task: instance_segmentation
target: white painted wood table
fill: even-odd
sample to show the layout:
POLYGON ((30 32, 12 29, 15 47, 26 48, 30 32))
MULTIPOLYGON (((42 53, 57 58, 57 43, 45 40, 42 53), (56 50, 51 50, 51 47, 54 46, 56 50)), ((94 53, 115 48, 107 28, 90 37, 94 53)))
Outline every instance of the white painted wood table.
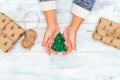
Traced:
MULTIPOLYGON (((102 16, 112 20, 120 23, 120 0, 97 0, 97 1, 92 11, 84 22, 81 26, 81 29, 79 29, 77 37, 77 51, 70 54, 66 56, 62 56, 60 52, 59 55, 54 55, 48 56, 44 49, 44 48, 41 47, 41 43, 46 27, 46 23, 45 18, 42 12, 41 10, 40 12, 39 1, 37 0, 0 0, 0 12, 4 12, 6 14, 11 18, 16 21, 19 25, 23 26, 23 21, 22 21, 24 14, 28 11, 36 11, 40 16, 41 21, 40 25, 36 30, 38 34, 38 36, 34 46, 31 50, 25 50, 25 49, 21 47, 20 43, 23 38, 23 37, 15 44, 11 51, 5 54, 4 52, 0 51, 0 80, 120 80, 120 50, 110 46, 108 46, 100 42, 93 39, 92 37, 92 33, 88 33, 87 30, 94 30, 97 24, 100 17, 102 16)), ((72 0, 58 0, 58 9, 57 11, 58 21, 60 25, 61 31, 63 31, 70 21, 72 16, 69 10, 70 10, 72 4, 72 0)), ((35 16, 33 15, 29 15, 26 21, 28 26, 31 27, 35 25, 37 20, 35 16)))

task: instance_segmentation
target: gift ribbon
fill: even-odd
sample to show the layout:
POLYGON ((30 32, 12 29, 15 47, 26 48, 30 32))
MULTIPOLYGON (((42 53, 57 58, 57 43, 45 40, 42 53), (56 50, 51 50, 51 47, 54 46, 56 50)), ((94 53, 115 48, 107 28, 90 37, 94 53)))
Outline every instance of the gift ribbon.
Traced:
MULTIPOLYGON (((109 32, 106 34, 110 37, 116 37, 120 36, 120 32, 117 32, 117 30, 120 29, 120 28, 119 26, 116 30, 115 28, 114 30, 110 32, 110 30, 105 30, 109 32)), ((93 30, 89 30, 86 32, 95 32, 93 30)), ((101 29, 102 29, 102 28, 101 27, 101 29)))
MULTIPOLYGON (((108 32, 107 35, 110 37, 114 37, 112 38, 119 37, 120 35, 120 33, 116 31, 119 29, 120 31, 120 27, 118 27, 118 28, 113 30, 112 32, 108 32)), ((109 31, 108 29, 107 31, 109 31)))

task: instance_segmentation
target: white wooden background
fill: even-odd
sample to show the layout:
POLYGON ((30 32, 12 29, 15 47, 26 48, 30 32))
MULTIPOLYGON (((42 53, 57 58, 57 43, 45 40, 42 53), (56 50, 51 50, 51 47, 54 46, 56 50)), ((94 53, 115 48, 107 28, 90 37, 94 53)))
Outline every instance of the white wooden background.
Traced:
MULTIPOLYGON (((23 37, 16 43, 10 52, 6 53, 0 51, 0 80, 120 80, 120 50, 110 46, 108 46, 100 42, 93 39, 92 37, 92 33, 88 33, 87 30, 94 30, 97 24, 100 17, 102 16, 112 20, 120 23, 120 0, 97 0, 97 1, 92 11, 84 22, 81 26, 80 30, 78 31, 77 40, 77 51, 70 54, 66 56, 62 56, 60 52, 59 55, 54 55, 48 56, 44 49, 44 48, 41 47, 41 44, 45 29, 46 29, 46 23, 45 18, 39 6, 39 1, 37 0, 0 0, 0 12, 4 12, 6 14, 11 18, 16 21, 19 25, 23 26, 23 21, 22 21, 24 14, 28 11, 33 11, 37 12, 40 16, 41 22, 39 26, 36 30, 38 34, 37 41, 36 39, 35 46, 30 50, 25 50, 25 49, 21 47, 20 43, 23 38, 23 37)), ((72 4, 72 0, 58 0, 58 9, 57 11, 58 21, 60 25, 61 31, 62 32, 69 23, 71 19, 72 14, 71 16, 70 9, 72 4)), ((30 28, 36 24, 36 17, 33 15, 29 15, 27 19, 27 23, 30 28)))

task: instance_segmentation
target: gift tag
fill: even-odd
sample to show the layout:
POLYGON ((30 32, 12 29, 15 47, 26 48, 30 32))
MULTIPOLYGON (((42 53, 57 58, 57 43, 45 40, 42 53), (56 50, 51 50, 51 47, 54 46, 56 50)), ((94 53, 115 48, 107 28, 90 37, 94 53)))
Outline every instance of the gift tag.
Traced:
POLYGON ((25 31, 24 38, 21 43, 21 45, 25 48, 31 48, 34 44, 34 42, 37 36, 36 32, 32 29, 29 29, 25 31))
MULTIPOLYGON (((35 38, 36 40, 37 35, 36 31, 33 29, 29 29, 25 31, 24 36, 24 38, 21 42, 22 47, 27 48, 25 49, 30 49, 34 44, 35 38)), ((39 26, 40 20, 39 15, 36 13, 32 11, 30 11, 26 13, 23 19, 24 25, 26 30, 25 16, 26 17, 29 13, 33 12, 32 13, 36 14, 36 15, 38 18, 38 22, 36 26, 32 28, 37 28, 39 26)))

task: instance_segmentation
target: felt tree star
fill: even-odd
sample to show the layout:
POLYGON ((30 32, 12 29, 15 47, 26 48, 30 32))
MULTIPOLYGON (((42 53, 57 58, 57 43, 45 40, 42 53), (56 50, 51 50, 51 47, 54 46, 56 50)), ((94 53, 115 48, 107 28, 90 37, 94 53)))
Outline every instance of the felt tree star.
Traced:
POLYGON ((67 49, 64 43, 65 41, 65 40, 62 34, 60 33, 58 33, 54 40, 54 42, 52 46, 51 45, 51 49, 52 49, 59 52, 66 51, 67 51, 67 49))

